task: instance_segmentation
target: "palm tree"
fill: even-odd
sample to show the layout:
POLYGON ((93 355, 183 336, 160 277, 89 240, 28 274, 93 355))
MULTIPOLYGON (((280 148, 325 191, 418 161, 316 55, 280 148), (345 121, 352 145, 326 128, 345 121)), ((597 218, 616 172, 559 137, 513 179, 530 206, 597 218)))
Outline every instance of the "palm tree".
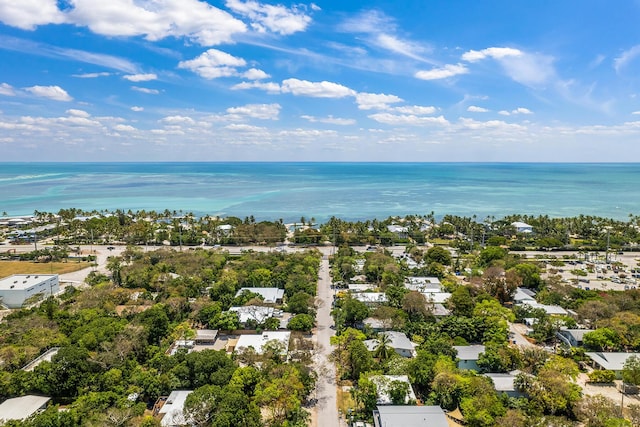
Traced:
POLYGON ((393 350, 389 344, 391 343, 391 338, 388 334, 382 333, 377 336, 377 345, 374 351, 374 356, 380 361, 385 361, 391 357, 393 350))

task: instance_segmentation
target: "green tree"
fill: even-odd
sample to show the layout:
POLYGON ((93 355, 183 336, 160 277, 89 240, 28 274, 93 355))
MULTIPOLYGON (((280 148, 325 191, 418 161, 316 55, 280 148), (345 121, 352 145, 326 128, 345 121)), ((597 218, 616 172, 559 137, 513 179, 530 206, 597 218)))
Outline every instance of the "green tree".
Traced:
POLYGON ((429 248, 424 255, 424 262, 428 265, 434 262, 443 265, 449 266, 452 262, 452 258, 451 253, 447 250, 439 246, 434 246, 429 248))
POLYGON ((378 359, 379 361, 383 362, 390 358, 393 354, 394 350, 390 347, 391 339, 389 335, 384 333, 380 333, 376 339, 377 341, 376 346, 374 350, 374 357, 378 359))
POLYGON ((640 385, 640 359, 637 355, 633 355, 628 357, 623 366, 622 374, 623 382, 634 385, 640 385))
POLYGON ((297 314, 289 320, 287 328, 291 330, 307 332, 311 331, 314 325, 314 319, 312 315, 306 314, 297 314))
POLYGON ((608 328, 599 328, 591 332, 584 334, 583 343, 586 348, 597 351, 613 351, 620 348, 621 344, 621 337, 614 331, 608 328))

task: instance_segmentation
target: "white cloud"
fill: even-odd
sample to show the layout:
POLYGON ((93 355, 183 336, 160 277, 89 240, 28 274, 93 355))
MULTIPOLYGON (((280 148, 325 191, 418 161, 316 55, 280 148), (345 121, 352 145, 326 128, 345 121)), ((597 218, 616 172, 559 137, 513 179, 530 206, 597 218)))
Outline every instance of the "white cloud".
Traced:
POLYGON ((282 81, 281 89, 283 93, 290 93, 294 95, 321 98, 341 98, 355 95, 355 91, 344 86, 336 83, 324 81, 320 82, 312 82, 293 78, 282 81))
POLYGON ((555 71, 553 65, 553 58, 549 56, 524 52, 518 49, 501 47, 492 47, 479 51, 472 50, 462 54, 462 59, 469 62, 475 62, 489 58, 496 60, 502 67, 507 75, 513 80, 524 85, 531 86, 541 85, 545 83, 555 76, 555 71))
POLYGON ((85 25, 96 33, 109 36, 144 36, 147 40, 154 41, 169 37, 185 37, 203 46, 210 46, 232 41, 232 35, 246 31, 246 25, 228 13, 203 1, 193 0, 160 0, 139 2, 131 0, 112 0, 106 1, 84 0, 74 0, 74 8, 67 12, 67 19, 77 25, 85 25))
POLYGON ((114 130, 118 131, 119 132, 132 132, 138 130, 134 127, 129 125, 117 124, 119 125, 114 126, 114 130))
POLYGON ((614 67, 616 72, 620 72, 620 70, 630 62, 640 55, 640 45, 637 45, 625 51, 619 56, 614 59, 614 67))
POLYGON ((232 90, 238 90, 259 89, 263 90, 271 94, 277 94, 281 92, 281 88, 278 83, 270 82, 242 82, 231 87, 232 90))
POLYGON ((300 31, 304 31, 311 21, 311 17, 306 14, 303 6, 295 6, 290 9, 280 5, 274 5, 262 4, 251 0, 244 2, 240 0, 226 0, 226 6, 233 11, 250 19, 252 22, 251 26, 258 32, 264 32, 268 31, 283 35, 289 35, 300 31))
POLYGON ((640 111, 635 111, 630 114, 636 115, 640 115, 640 111))
POLYGON ((467 109, 468 112, 472 112, 483 113, 491 111, 487 109, 482 107, 471 105, 473 106, 469 106, 467 109))
POLYGON ((139 106, 133 106, 132 105, 131 110, 135 112, 140 112, 144 110, 144 108, 139 106))
POLYGON ((355 124, 357 122, 353 119, 341 118, 334 117, 330 115, 330 116, 324 118, 320 118, 308 115, 304 115, 300 117, 305 119, 312 123, 324 123, 329 124, 346 126, 355 124))
POLYGON ((415 125, 415 126, 436 124, 444 126, 449 125, 449 122, 442 116, 435 117, 410 115, 397 115, 389 113, 378 113, 367 116, 370 118, 378 122, 393 125, 415 125))
POLYGON ((526 130, 526 127, 518 124, 507 123, 503 121, 499 120, 492 120, 484 122, 466 118, 460 118, 460 123, 463 128, 473 130, 480 130, 484 129, 495 130, 526 130))
POLYGON ((276 120, 278 119, 281 107, 279 104, 248 104, 243 106, 228 108, 226 111, 232 116, 256 118, 266 120, 276 120))
POLYGON ((515 109, 510 111, 504 110, 499 111, 498 114, 507 116, 514 115, 518 115, 520 114, 529 115, 534 113, 530 110, 526 108, 522 107, 519 107, 515 109))
POLYGON ((215 49, 210 49, 192 60, 182 61, 178 64, 178 68, 190 70, 204 78, 210 79, 233 76, 238 74, 236 67, 242 67, 246 65, 245 59, 235 57, 225 52, 215 49))
POLYGON ((192 125, 196 123, 195 120, 190 117, 186 116, 177 115, 173 116, 168 116, 161 119, 159 121, 163 123, 170 124, 185 124, 192 125))
POLYGON ((87 112, 83 110, 75 109, 70 109, 65 112, 71 116, 78 117, 82 117, 86 118, 90 117, 90 114, 87 112))
POLYGON ((80 78, 94 78, 110 76, 112 74, 108 72, 95 72, 97 73, 92 73, 76 74, 72 75, 73 77, 80 78))
POLYGON ((265 79, 270 77, 270 75, 263 71, 259 69, 252 68, 242 73, 242 77, 243 77, 250 80, 260 80, 265 79))
POLYGON ((491 47, 481 50, 482 51, 471 50, 467 52, 462 55, 462 59, 469 62, 475 62, 486 58, 501 59, 507 57, 513 57, 522 56, 523 52, 517 49, 512 48, 498 47, 491 47))
POLYGON ((378 46, 393 52, 398 53, 411 58, 419 60, 423 60, 423 58, 417 54, 424 52, 424 48, 416 43, 400 39, 394 35, 386 34, 380 34, 376 37, 378 46))
POLYGON ((46 98, 57 101, 69 102, 73 99, 65 90, 58 86, 43 86, 35 85, 37 86, 28 87, 24 89, 35 96, 46 98))
POLYGON ((383 110, 388 109, 390 104, 398 103, 404 100, 394 95, 381 94, 367 93, 356 93, 356 100, 359 109, 364 110, 376 109, 383 110))
POLYGON ((149 74, 144 74, 124 75, 123 78, 125 79, 134 82, 139 82, 156 80, 157 79, 157 75, 153 73, 147 73, 149 74))
POLYGON ((141 87, 136 86, 132 86, 131 89, 135 91, 143 93, 148 94, 156 95, 160 93, 160 91, 156 89, 152 89, 141 87))
POLYGON ((10 85, 6 83, 1 83, 0 86, 0 95, 11 96, 15 96, 16 94, 14 88, 10 85))
POLYGON ((65 15, 58 9, 56 0, 21 0, 17 1, 11 0, 4 0, 0 2, 0 20, 6 24, 26 30, 34 30, 38 25, 57 24, 65 22, 65 15))
POLYGON ((402 106, 393 108, 393 111, 398 112, 402 114, 417 115, 429 115, 435 113, 437 110, 437 108, 433 106, 402 106))
POLYGON ((234 131, 245 132, 261 132, 266 130, 265 128, 261 127, 244 124, 230 124, 223 127, 226 129, 234 131))
POLYGON ((439 68, 434 68, 430 70, 425 70, 419 71, 415 73, 415 77, 419 79, 426 80, 432 80, 448 78, 463 74, 466 74, 470 71, 464 65, 458 64, 448 64, 443 67, 439 68))

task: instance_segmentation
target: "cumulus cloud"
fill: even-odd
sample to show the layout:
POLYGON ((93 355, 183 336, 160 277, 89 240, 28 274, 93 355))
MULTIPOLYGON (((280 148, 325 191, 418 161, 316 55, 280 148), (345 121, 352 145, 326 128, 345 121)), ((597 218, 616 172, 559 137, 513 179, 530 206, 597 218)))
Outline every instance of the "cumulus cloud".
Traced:
POLYGON ((118 131, 119 132, 132 132, 138 130, 134 127, 129 125, 119 124, 115 126, 114 125, 114 130, 118 131))
POLYGON ((224 127, 224 128, 232 131, 247 132, 261 132, 267 129, 264 129, 266 128, 245 124, 229 124, 224 127))
POLYGON ((522 130, 527 129, 523 125, 509 123, 499 120, 492 120, 484 122, 466 118, 461 118, 460 121, 461 126, 466 129, 475 130, 489 129, 492 130, 522 130))
POLYGON ((625 51, 619 56, 614 59, 614 67, 616 72, 620 72, 623 67, 640 55, 640 45, 637 45, 625 51))
POLYGON ((384 110, 389 108, 389 104, 399 103, 404 100, 395 95, 380 94, 368 93, 358 93, 355 95, 357 104, 359 109, 364 110, 377 109, 384 110))
POLYGON ((57 101, 69 102, 73 99, 65 90, 58 86, 41 86, 38 85, 34 86, 25 88, 25 90, 35 96, 40 97, 46 98, 57 101))
POLYGON ((156 95, 160 93, 160 91, 156 89, 152 89, 141 87, 136 86, 132 86, 131 89, 135 91, 143 93, 148 94, 156 95))
POLYGON ((250 80, 262 80, 270 77, 270 75, 265 72, 264 71, 259 69, 252 68, 242 73, 242 77, 243 77, 250 80))
POLYGON ((90 115, 89 113, 83 110, 75 109, 70 109, 66 111, 67 114, 71 116, 88 118, 90 115))
POLYGON ((185 124, 192 125, 196 123, 195 120, 187 116, 175 115, 173 116, 168 116, 161 119, 159 121, 163 123, 170 124, 185 124))
POLYGON ((284 93, 290 93, 297 96, 304 96, 320 98, 341 98, 355 95, 355 91, 344 86, 336 83, 326 81, 318 82, 313 82, 293 78, 282 81, 281 91, 284 93))
POLYGON ((437 110, 437 108, 433 106, 402 106, 393 108, 393 111, 398 112, 402 114, 417 115, 429 115, 435 113, 437 110))
POLYGON ((153 73, 149 73, 147 74, 142 74, 124 75, 123 78, 130 81, 135 82, 139 82, 156 80, 157 79, 157 75, 153 73))
POLYGON ((94 78, 110 76, 112 74, 108 72, 96 72, 94 73, 74 74, 73 77, 80 78, 94 78))
POLYGON ((144 108, 139 106, 133 106, 132 105, 131 110, 135 112, 140 112, 144 110, 144 108))
POLYGON ((246 17, 252 21, 251 25, 257 32, 265 32, 267 31, 283 35, 288 35, 305 30, 311 21, 311 17, 306 14, 305 6, 294 6, 291 8, 287 8, 281 5, 275 5, 261 4, 255 1, 227 0, 225 5, 234 12, 246 17))
POLYGON ((357 122, 353 119, 341 118, 334 117, 331 115, 327 117, 322 118, 306 115, 300 117, 312 123, 321 123, 337 125, 345 126, 354 124, 357 122))
POLYGON ((523 114, 526 115, 532 114, 534 113, 530 110, 526 108, 522 107, 519 107, 515 109, 510 111, 504 110, 499 111, 498 114, 504 115, 506 116, 523 114))
POLYGON ((640 115, 640 111, 635 111, 630 114, 636 115, 640 115))
POLYGON ((367 116, 371 119, 381 123, 392 125, 412 125, 416 126, 425 125, 439 125, 444 126, 449 125, 449 122, 442 116, 433 117, 429 116, 403 115, 399 115, 388 113, 378 113, 367 116))
POLYGON ((23 0, 17 1, 5 0, 0 2, 0 21, 10 26, 17 27, 26 30, 33 30, 40 25, 64 23, 66 19, 63 13, 58 9, 57 0, 23 0))
POLYGON ((240 107, 231 107, 226 110, 230 115, 238 117, 247 117, 268 120, 276 120, 278 119, 281 107, 279 104, 248 104, 240 107))
POLYGON ((263 90, 268 93, 273 94, 277 94, 281 92, 281 88, 279 84, 274 82, 259 82, 253 81, 255 82, 242 82, 231 87, 232 90, 238 90, 259 89, 263 90))
POLYGON ((1 83, 0 86, 0 95, 11 96, 15 96, 16 94, 14 88, 10 85, 6 83, 1 83))
POLYGON ((467 111, 470 112, 482 113, 489 112, 489 110, 485 108, 477 106, 472 105, 467 108, 467 111))
POLYGON ((457 75, 466 74, 469 72, 468 68, 463 65, 459 64, 448 64, 443 67, 438 68, 434 68, 430 70, 422 70, 415 73, 415 77, 419 79, 426 80, 432 80, 443 79, 453 77, 457 75))
POLYGON ((192 60, 182 61, 178 64, 178 68, 190 70, 204 78, 211 79, 233 76, 238 74, 236 67, 243 67, 247 64, 244 59, 235 57, 225 52, 215 49, 210 49, 192 60))
POLYGON ((505 47, 491 47, 479 51, 471 50, 467 52, 462 55, 462 59, 469 62, 475 62, 486 58, 501 59, 507 57, 513 57, 522 56, 523 52, 517 49, 505 47))

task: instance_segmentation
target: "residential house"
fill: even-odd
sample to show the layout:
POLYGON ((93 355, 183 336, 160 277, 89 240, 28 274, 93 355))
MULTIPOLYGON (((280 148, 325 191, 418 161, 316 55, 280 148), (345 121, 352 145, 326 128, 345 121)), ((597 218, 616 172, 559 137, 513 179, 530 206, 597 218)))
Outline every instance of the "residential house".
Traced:
POLYGON ((616 373, 617 378, 621 378, 622 371, 625 363, 629 357, 633 356, 640 357, 640 353, 607 352, 588 352, 584 354, 592 360, 592 364, 595 369, 611 370, 616 373))
POLYGON ((375 289, 376 285, 370 284, 364 283, 366 284, 349 284, 348 287, 348 291, 352 293, 363 292, 371 291, 371 290, 375 289))
POLYGON ((390 405, 393 403, 390 394, 391 383, 398 382, 406 383, 408 387, 407 390, 407 395, 405 396, 404 403, 409 404, 416 401, 416 397, 408 377, 407 375, 375 375, 370 378, 372 382, 376 385, 377 393, 377 405, 390 405))
POLYGON ((517 222, 512 222, 511 225, 515 228, 518 233, 532 233, 533 231, 533 226, 530 225, 523 222, 515 221, 517 222))
POLYGON ((566 344, 571 347, 575 347, 582 346, 583 338, 586 333, 593 332, 593 329, 573 329, 563 328, 555 334, 560 340, 566 344))
POLYGON ((392 224, 394 225, 388 225, 387 228, 388 231, 394 234, 399 238, 404 239, 408 237, 408 231, 409 231, 408 227, 392 224))
POLYGON ((187 396, 193 391, 191 390, 179 390, 177 391, 172 391, 168 397, 161 397, 156 403, 154 407, 154 416, 159 416, 161 427, 178 427, 188 425, 190 421, 185 418, 184 409, 187 396))
POLYGON ((368 306, 373 307, 387 302, 387 297, 385 293, 379 292, 361 292, 352 294, 352 297, 357 300, 362 302, 368 306))
POLYGON ((519 397, 523 397, 525 394, 515 388, 515 380, 517 375, 520 371, 513 371, 509 373, 489 373, 483 374, 492 380, 496 392, 501 393, 505 393, 507 396, 516 398, 519 397))
POLYGON ((264 303, 281 304, 283 300, 284 294, 284 289, 281 289, 273 287, 267 287, 263 288, 259 287, 244 287, 239 289, 235 296, 238 297, 244 291, 249 291, 249 292, 261 295, 264 303))
POLYGON ((451 293, 445 292, 421 292, 422 294, 425 298, 427 302, 427 304, 442 304, 444 303, 451 297, 451 293))
POLYGON ((243 325, 250 321, 254 321, 261 324, 269 318, 274 317, 280 317, 283 311, 275 309, 271 307, 250 305, 248 306, 238 306, 230 307, 229 311, 235 312, 238 314, 239 322, 243 325))
POLYGON ((421 277, 415 276, 405 278, 404 287, 412 291, 427 292, 442 292, 442 287, 441 283, 439 279, 435 277, 421 277))
POLYGON ((18 397, 5 400, 0 406, 0 425, 5 421, 17 420, 19 421, 24 420, 37 413, 44 410, 51 399, 50 397, 31 395, 27 395, 18 397))
POLYGON ((417 427, 421 426, 428 427, 448 427, 449 425, 444 412, 440 406, 419 406, 397 405, 380 405, 373 411, 374 427, 417 427))
MULTIPOLYGON (((416 345, 409 340, 405 333, 394 331, 388 331, 380 333, 389 338, 388 346, 394 349, 395 352, 401 356, 408 358, 415 357, 416 353, 415 348, 416 345)), ((374 351, 380 343, 378 339, 370 339, 363 342, 369 351, 374 351)))
POLYGON ((478 368, 477 362, 479 358, 479 355, 485 351, 485 345, 469 345, 467 346, 452 346, 457 352, 457 360, 458 358, 457 367, 460 369, 466 369, 470 370, 479 371, 479 366, 478 368))
POLYGON ((234 351, 243 351, 251 346, 257 354, 262 354, 264 350, 264 345, 271 341, 277 341, 283 345, 285 355, 288 351, 288 350, 291 333, 290 331, 266 331, 258 335, 240 335, 235 345, 234 351))

